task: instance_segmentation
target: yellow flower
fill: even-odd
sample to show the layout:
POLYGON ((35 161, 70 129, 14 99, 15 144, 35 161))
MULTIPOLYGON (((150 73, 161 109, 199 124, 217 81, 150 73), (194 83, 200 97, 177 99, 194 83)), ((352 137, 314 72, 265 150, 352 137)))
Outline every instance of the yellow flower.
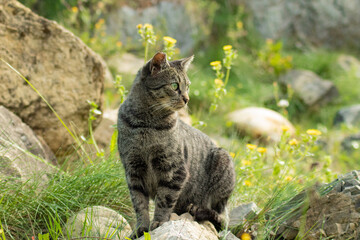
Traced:
POLYGON ((243 22, 242 21, 238 21, 236 24, 236 25, 239 30, 242 29, 243 29, 243 22))
POLYGON ((257 148, 257 145, 251 144, 246 144, 246 147, 251 150, 253 150, 257 148))
POLYGON ((213 61, 209 64, 214 67, 221 65, 221 61, 213 61))
POLYGON ((281 126, 281 128, 283 132, 288 132, 286 131, 290 130, 290 127, 286 125, 282 125, 284 126, 281 126))
POLYGON ((153 26, 150 24, 146 23, 145 25, 144 23, 144 28, 147 29, 153 29, 153 26))
POLYGON ((273 44, 273 40, 271 39, 266 39, 266 44, 270 45, 273 44))
POLYGON ((142 24, 138 24, 136 27, 138 28, 136 29, 141 29, 143 27, 142 24))
POLYGON ((117 41, 116 44, 117 47, 121 47, 122 46, 122 42, 121 41, 117 41))
POLYGON ((240 238, 242 240, 251 240, 251 235, 248 233, 243 233, 240 238))
POLYGON ((230 152, 229 155, 233 158, 235 158, 235 153, 234 152, 230 152))
POLYGON ((305 132, 308 134, 314 136, 318 136, 322 134, 321 131, 320 131, 316 129, 309 129, 305 132))
POLYGON ((290 145, 293 146, 297 145, 300 143, 296 140, 298 139, 293 138, 295 139, 291 139, 289 142, 290 145))
POLYGON ((258 149, 257 147, 257 151, 260 153, 264 153, 267 152, 267 149, 263 147, 259 147, 258 149))
POLYGON ((215 79, 214 81, 216 86, 223 86, 224 84, 224 82, 220 79, 215 79))
POLYGON ((77 13, 78 12, 78 8, 75 6, 71 8, 71 9, 73 13, 77 13))
POLYGON ((243 166, 247 166, 251 165, 251 161, 244 159, 241 161, 241 163, 243 166))
POLYGON ((4 233, 3 232, 3 229, 0 229, 0 234, 4 233))
POLYGON ((164 36, 163 39, 165 41, 171 44, 175 44, 177 41, 177 40, 173 38, 168 36, 164 36))
POLYGON ((232 49, 232 46, 230 45, 227 45, 223 46, 223 49, 224 51, 228 51, 232 49))
POLYGON ((105 20, 102 18, 101 17, 98 21, 99 24, 104 24, 105 20))
POLYGON ((249 187, 253 185, 252 184, 249 180, 245 180, 244 183, 244 185, 249 187))
POLYGON ((293 178, 292 176, 286 176, 285 179, 286 181, 290 181, 294 179, 293 178))

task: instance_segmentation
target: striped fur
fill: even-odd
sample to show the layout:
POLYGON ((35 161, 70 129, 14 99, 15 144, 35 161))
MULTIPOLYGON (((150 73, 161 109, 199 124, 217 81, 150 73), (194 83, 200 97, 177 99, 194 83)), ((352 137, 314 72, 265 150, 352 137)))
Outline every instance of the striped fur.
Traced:
POLYGON ((214 223, 218 229, 221 225, 221 214, 234 187, 235 181, 235 175, 232 160, 228 153, 224 150, 215 146, 208 136, 179 120, 177 111, 185 106, 189 99, 188 94, 189 80, 186 71, 193 57, 171 62, 167 62, 165 53, 157 53, 138 73, 128 97, 120 107, 118 121, 118 147, 121 159, 125 169, 126 178, 137 219, 136 229, 131 237, 142 236, 143 232, 154 229, 169 220, 171 212, 179 214, 190 212, 198 221, 209 220, 214 223), (155 199, 155 208, 154 219, 150 223, 149 214, 149 198, 155 199))

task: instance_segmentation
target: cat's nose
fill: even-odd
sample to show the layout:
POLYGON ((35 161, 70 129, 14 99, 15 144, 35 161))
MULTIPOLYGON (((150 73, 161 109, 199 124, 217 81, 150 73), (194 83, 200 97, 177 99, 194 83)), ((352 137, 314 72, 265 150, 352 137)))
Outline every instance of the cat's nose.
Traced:
POLYGON ((189 101, 189 97, 187 96, 183 96, 183 100, 186 105, 189 101))

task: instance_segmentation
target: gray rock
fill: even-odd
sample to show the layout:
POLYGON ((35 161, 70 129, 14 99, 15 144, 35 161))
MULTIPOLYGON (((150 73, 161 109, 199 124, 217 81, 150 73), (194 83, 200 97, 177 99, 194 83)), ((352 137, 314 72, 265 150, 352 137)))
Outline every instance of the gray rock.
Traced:
POLYGON ((281 39, 290 40, 294 39, 302 43, 309 44, 316 46, 324 46, 343 49, 344 47, 360 49, 360 33, 357 26, 360 24, 360 0, 355 0, 351 1, 345 0, 316 0, 318 1, 304 0, 241 0, 245 3, 252 14, 255 27, 264 38, 281 39))
POLYGON ((296 96, 300 98, 307 106, 312 107, 316 107, 320 106, 325 105, 335 99, 339 94, 337 89, 335 85, 330 81, 324 80, 314 73, 310 71, 304 70, 292 70, 282 76, 279 80, 280 83, 285 85, 290 84, 296 96))
MULTIPOLYGON (((218 234, 213 226, 210 222, 206 221, 201 224, 192 220, 192 217, 186 214, 179 217, 172 215, 172 219, 178 219, 176 220, 172 220, 165 223, 153 231, 150 231, 151 239, 162 240, 195 240, 193 239, 202 240, 218 240, 218 234)), ((142 237, 138 239, 143 240, 146 238, 142 237)))
POLYGON ((107 60, 108 66, 116 70, 116 72, 120 74, 122 73, 136 75, 139 70, 144 64, 144 59, 129 53, 125 53, 121 55, 117 54, 116 54, 112 56, 107 60))
POLYGON ((236 237, 233 233, 229 231, 224 230, 220 232, 219 235, 220 238, 218 239, 227 240, 238 240, 240 239, 236 237))
POLYGON ((343 149, 349 152, 355 151, 359 149, 360 149, 360 133, 356 134, 349 136, 345 138, 341 141, 341 145, 343 149))
MULTIPOLYGON (((100 107, 102 103, 101 97, 103 90, 105 70, 103 60, 90 49, 78 38, 55 22, 48 20, 37 15, 30 10, 14 0, 0 0, 0 56, 26 77, 49 102, 69 127, 76 130, 77 135, 85 135, 89 132, 87 120, 90 108, 87 100, 95 101, 100 107)), ((0 103, 16 114, 40 136, 44 139, 52 150, 59 155, 63 154, 69 149, 73 150, 74 140, 54 114, 40 97, 12 70, 0 61, 0 103)), ((95 121, 94 127, 99 123, 95 121)))
POLYGON ((157 31, 177 39, 177 45, 184 54, 188 53, 195 47, 195 36, 198 37, 198 30, 197 25, 184 4, 173 2, 163 1, 149 7, 142 9, 134 9, 127 6, 124 6, 111 12, 106 20, 107 24, 107 33, 111 35, 120 35, 121 41, 125 44, 131 43, 133 45, 141 46, 141 42, 136 40, 140 39, 137 32, 136 25, 147 23, 153 24, 157 31))
POLYGON ((240 134, 249 136, 255 139, 262 139, 266 141, 270 140, 271 141, 277 142, 280 140, 283 133, 282 127, 286 126, 290 129, 288 131, 292 136, 295 132, 295 129, 291 123, 284 117, 280 114, 272 110, 264 108, 254 107, 249 107, 247 108, 241 109, 230 113, 228 116, 228 120, 232 122, 240 134))
POLYGON ((110 239, 118 240, 122 240, 126 237, 130 236, 132 231, 130 226, 124 217, 118 213, 111 209, 105 207, 99 206, 92 206, 94 207, 89 207, 82 210, 70 218, 68 220, 64 229, 64 233, 66 233, 68 238, 87 237, 94 237, 110 239))
POLYGON ((348 126, 360 126, 360 104, 355 105, 350 106, 340 109, 336 114, 334 120, 334 125, 346 124, 348 126))
POLYGON ((352 56, 348 55, 340 55, 337 61, 338 64, 344 71, 349 72, 353 71, 355 76, 359 78, 360 78, 360 61, 356 58, 352 56))
POLYGON ((244 221, 250 217, 254 217, 260 210, 254 202, 250 202, 250 203, 243 204, 230 211, 229 218, 230 218, 229 225, 230 228, 233 227, 237 226, 243 223, 244 223, 244 221))
POLYGON ((26 181, 35 175, 46 181, 47 177, 46 174, 54 171, 53 167, 56 162, 56 158, 47 145, 40 140, 30 128, 30 127, 21 121, 21 119, 4 107, 0 105, 0 178, 3 179, 9 177, 21 178, 22 181, 26 181))

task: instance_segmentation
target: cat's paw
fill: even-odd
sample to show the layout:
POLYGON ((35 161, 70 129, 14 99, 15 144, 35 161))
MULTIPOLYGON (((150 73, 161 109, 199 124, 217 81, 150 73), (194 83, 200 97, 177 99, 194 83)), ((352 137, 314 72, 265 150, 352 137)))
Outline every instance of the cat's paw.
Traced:
POLYGON ((163 224, 164 222, 157 221, 153 221, 151 224, 150 230, 152 231, 153 230, 157 228, 163 224))
POLYGON ((130 236, 131 239, 133 240, 139 238, 144 235, 144 232, 149 232, 149 228, 147 227, 137 227, 132 233, 130 236))

